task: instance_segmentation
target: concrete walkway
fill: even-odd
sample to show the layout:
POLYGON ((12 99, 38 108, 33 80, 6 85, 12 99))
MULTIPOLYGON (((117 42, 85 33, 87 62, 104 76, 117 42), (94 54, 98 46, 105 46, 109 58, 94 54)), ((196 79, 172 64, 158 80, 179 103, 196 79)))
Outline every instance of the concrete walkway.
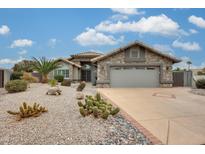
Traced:
POLYGON ((98 89, 98 91, 104 95, 121 108, 125 111, 160 140, 165 144, 205 144, 205 96, 195 95, 191 93, 189 88, 146 88, 133 88, 128 89, 124 88, 108 88, 106 89, 98 89))

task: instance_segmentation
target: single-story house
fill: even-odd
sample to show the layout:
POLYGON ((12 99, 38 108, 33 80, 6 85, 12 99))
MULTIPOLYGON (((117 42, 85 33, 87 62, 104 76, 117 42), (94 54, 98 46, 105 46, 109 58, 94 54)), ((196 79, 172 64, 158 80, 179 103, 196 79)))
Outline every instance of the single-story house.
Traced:
POLYGON ((95 68, 92 62, 91 63, 91 59, 95 58, 103 54, 101 53, 94 52, 88 51, 90 52, 83 52, 73 55, 72 54, 70 58, 60 58, 56 61, 59 61, 60 66, 61 67, 53 71, 49 74, 49 77, 52 78, 56 75, 63 75, 64 77, 64 79, 69 79, 73 81, 83 81, 90 82, 94 83, 96 79, 96 73, 95 68))
POLYGON ((10 76, 12 72, 10 69, 0 68, 0 88, 3 88, 8 81, 10 80, 10 76))
POLYGON ((53 75, 56 74, 62 74, 66 77, 72 80, 81 80, 89 82, 96 83, 98 87, 172 87, 173 82, 172 69, 172 65, 181 61, 181 60, 168 54, 166 54, 145 44, 141 42, 136 41, 129 44, 114 50, 107 54, 98 53, 94 52, 84 52, 74 55, 69 58, 65 59, 59 59, 59 61, 62 65, 62 67, 54 71, 53 75))

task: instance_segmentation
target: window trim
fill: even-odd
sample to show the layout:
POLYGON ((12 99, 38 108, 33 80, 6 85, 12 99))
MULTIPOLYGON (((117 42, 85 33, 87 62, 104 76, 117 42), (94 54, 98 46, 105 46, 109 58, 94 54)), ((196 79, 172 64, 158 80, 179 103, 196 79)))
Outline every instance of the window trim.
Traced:
POLYGON ((125 52, 125 62, 144 62, 145 60, 145 52, 147 51, 143 50, 139 50, 142 48, 138 47, 134 47, 132 48, 131 48, 127 50, 125 50, 126 54, 125 52), (133 57, 134 54, 132 53, 137 51, 137 57, 133 57), (143 53, 144 54, 141 53, 142 51, 143 53), (141 56, 143 57, 140 57, 141 56))
POLYGON ((63 75, 65 79, 69 79, 70 74, 69 69, 57 69, 55 70, 54 71, 54 76, 57 75, 63 75), (63 74, 63 72, 64 72, 64 73, 63 74))

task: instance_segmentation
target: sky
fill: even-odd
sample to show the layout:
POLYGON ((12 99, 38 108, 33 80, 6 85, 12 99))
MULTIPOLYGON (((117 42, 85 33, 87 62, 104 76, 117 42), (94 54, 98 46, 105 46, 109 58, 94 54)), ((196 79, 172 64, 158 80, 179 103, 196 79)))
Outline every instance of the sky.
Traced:
POLYGON ((10 68, 16 63, 24 59, 30 59, 34 57, 60 58, 61 57, 66 58, 73 54, 85 51, 94 51, 106 53, 136 40, 143 42, 161 51, 176 57, 182 59, 181 63, 174 65, 176 67, 187 68, 186 61, 192 61, 192 68, 201 68, 205 67, 205 13, 205 9, 128 9, 116 8, 114 9, 0 9, 0 67, 6 68, 10 68))

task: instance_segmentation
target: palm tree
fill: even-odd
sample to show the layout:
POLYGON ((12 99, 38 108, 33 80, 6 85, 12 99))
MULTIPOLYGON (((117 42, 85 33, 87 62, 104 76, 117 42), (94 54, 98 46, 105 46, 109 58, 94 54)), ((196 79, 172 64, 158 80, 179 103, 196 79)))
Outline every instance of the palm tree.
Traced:
POLYGON ((49 60, 44 57, 42 57, 38 59, 34 57, 33 58, 33 62, 34 60, 33 66, 32 64, 34 70, 38 71, 42 76, 42 81, 40 82, 45 83, 49 82, 48 81, 48 74, 52 71, 57 68, 59 68, 59 65, 57 61, 55 60, 49 60))
POLYGON ((192 63, 191 61, 187 61, 188 69, 189 71, 190 69, 190 67, 192 63))

